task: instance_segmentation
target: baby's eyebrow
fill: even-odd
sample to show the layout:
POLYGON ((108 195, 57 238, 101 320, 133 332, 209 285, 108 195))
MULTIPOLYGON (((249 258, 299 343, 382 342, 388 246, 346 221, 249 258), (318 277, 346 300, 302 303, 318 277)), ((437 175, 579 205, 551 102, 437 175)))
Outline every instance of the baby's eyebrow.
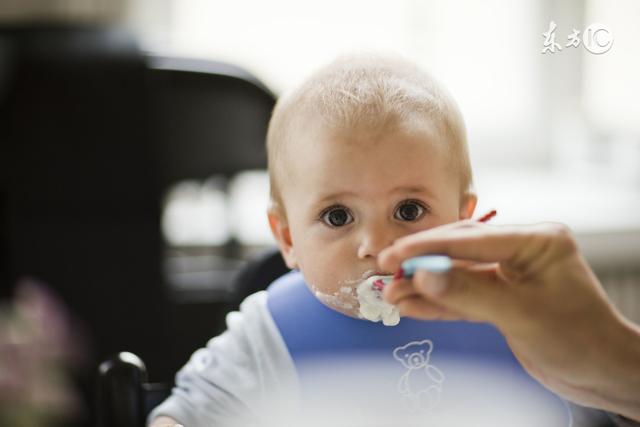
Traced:
POLYGON ((341 191, 343 192, 339 192, 333 193, 323 196, 319 199, 317 201, 318 204, 331 200, 337 199, 343 197, 351 196, 355 196, 356 194, 355 192, 347 191, 341 191))
MULTIPOLYGON (((419 185, 414 185, 410 186, 399 186, 392 189, 388 192, 389 194, 400 193, 409 193, 413 194, 418 193, 425 193, 431 197, 431 193, 426 186, 419 185)), ((319 199, 318 199, 316 203, 319 204, 326 202, 326 201, 338 199, 344 197, 357 196, 357 192, 347 191, 340 191, 323 196, 319 199)))
POLYGON ((414 185, 412 186, 399 186, 391 190, 390 193, 396 193, 400 192, 405 193, 425 193, 430 194, 430 192, 427 188, 427 187, 420 185, 414 185))

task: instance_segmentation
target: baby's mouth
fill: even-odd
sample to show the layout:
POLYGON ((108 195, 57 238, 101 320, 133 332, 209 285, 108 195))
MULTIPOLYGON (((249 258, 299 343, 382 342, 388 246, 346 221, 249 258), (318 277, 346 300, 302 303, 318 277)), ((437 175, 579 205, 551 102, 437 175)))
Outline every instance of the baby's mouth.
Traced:
POLYGON ((359 305, 359 315, 363 318, 375 322, 382 321, 385 326, 394 326, 398 324, 400 320, 400 316, 397 307, 386 302, 382 297, 382 291, 385 285, 394 279, 392 275, 371 275, 357 286, 356 293, 359 305))
POLYGON ((316 297, 325 304, 345 314, 374 322, 381 322, 387 326, 395 326, 400 320, 398 309, 385 301, 382 297, 383 286, 391 281, 394 276, 390 273, 371 269, 364 272, 359 278, 341 281, 338 290, 331 294, 325 294, 314 288, 316 297))
POLYGON ((393 273, 387 272, 374 272, 373 274, 366 278, 368 278, 372 276, 389 276, 393 277, 393 273))
POLYGON ((383 291, 384 287, 388 284, 393 281, 393 273, 376 271, 371 274, 370 275, 368 271, 363 274, 362 278, 358 284, 360 288, 360 284, 364 282, 369 282, 372 289, 379 291, 383 291))
POLYGON ((371 277, 376 276, 382 276, 380 277, 388 276, 392 277, 393 273, 377 271, 375 270, 366 270, 359 278, 355 279, 345 280, 342 285, 358 285, 362 282, 365 281, 371 277))

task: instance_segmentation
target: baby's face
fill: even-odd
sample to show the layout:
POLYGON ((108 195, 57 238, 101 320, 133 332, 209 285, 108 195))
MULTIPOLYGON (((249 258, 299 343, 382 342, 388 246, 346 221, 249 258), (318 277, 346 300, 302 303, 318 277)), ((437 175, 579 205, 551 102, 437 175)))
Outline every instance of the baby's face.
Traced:
POLYGON ((338 311, 354 317, 360 317, 357 288, 361 281, 372 275, 385 275, 394 273, 380 271, 377 262, 378 253, 399 237, 470 216, 473 209, 461 196, 459 172, 454 170, 446 159, 448 142, 439 140, 438 132, 422 132, 412 134, 392 134, 368 140, 363 136, 321 136, 296 145, 296 151, 288 153, 288 179, 280 184, 286 214, 286 234, 291 237, 289 244, 279 241, 288 264, 301 270, 308 285, 319 300, 338 311))

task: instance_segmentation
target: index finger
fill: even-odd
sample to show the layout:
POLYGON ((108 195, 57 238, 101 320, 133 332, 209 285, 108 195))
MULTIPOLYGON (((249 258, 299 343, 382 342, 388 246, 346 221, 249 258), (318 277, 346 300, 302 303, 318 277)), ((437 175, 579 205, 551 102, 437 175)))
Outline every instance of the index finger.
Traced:
POLYGON ((396 272, 403 260, 419 255, 430 254, 440 254, 447 255, 452 258, 480 262, 500 263, 511 262, 514 266, 527 264, 536 256, 549 249, 551 240, 575 244, 567 227, 560 224, 551 223, 517 226, 498 226, 469 221, 462 221, 426 230, 400 238, 389 247, 380 252, 378 262, 382 269, 396 272))

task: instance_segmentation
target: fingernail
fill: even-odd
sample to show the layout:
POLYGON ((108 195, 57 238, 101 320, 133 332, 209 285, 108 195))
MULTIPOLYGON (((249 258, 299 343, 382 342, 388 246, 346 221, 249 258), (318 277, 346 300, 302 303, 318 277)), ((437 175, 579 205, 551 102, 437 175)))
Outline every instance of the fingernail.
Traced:
POLYGON ((443 294, 447 287, 446 277, 442 274, 431 273, 423 270, 416 273, 419 277, 419 283, 424 293, 432 297, 438 297, 443 294))

